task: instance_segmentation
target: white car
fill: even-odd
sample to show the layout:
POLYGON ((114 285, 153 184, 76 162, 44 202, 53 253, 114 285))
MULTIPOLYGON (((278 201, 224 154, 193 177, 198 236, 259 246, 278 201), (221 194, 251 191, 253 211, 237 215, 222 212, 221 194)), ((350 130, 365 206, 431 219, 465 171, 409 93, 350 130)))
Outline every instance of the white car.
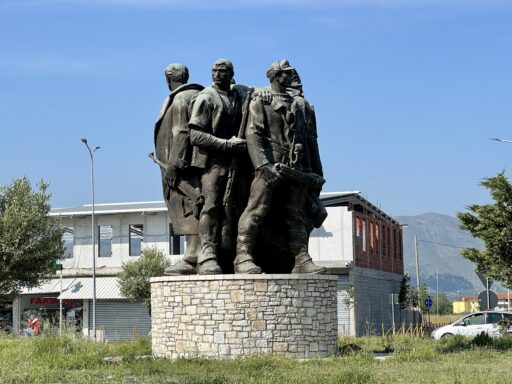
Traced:
MULTIPOLYGON (((451 324, 435 329, 430 335, 435 339, 447 338, 456 335, 461 335, 471 337, 475 336, 482 332, 486 333, 492 337, 496 337, 500 336, 500 329, 498 322, 504 318, 512 321, 512 312, 492 311, 487 311, 483 312, 476 312, 465 316, 451 324)), ((508 330, 511 332, 512 328, 508 330)))

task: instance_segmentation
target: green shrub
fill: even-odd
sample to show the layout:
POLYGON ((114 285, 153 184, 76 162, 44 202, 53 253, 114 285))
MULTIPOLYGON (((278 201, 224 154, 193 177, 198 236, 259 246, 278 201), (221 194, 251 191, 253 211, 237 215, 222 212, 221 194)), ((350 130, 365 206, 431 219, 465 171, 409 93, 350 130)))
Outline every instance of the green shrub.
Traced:
POLYGON ((508 317, 504 317, 504 318, 498 321, 499 331, 502 336, 504 336, 508 335, 512 326, 512 319, 508 317))
POLYGON ((395 349, 393 339, 394 338, 390 335, 386 335, 386 336, 382 338, 383 351, 386 353, 393 353, 395 349))
POLYGON ((472 343, 474 346, 479 347, 492 347, 493 343, 493 339, 485 332, 483 331, 473 338, 472 343))
POLYGON ((512 349, 512 335, 508 334, 493 340, 493 348, 503 351, 507 350, 512 349))
POLYGON ((471 349, 471 340, 468 338, 460 335, 456 335, 452 337, 447 339, 442 339, 436 347, 437 351, 441 353, 451 353, 458 352, 466 350, 471 349))

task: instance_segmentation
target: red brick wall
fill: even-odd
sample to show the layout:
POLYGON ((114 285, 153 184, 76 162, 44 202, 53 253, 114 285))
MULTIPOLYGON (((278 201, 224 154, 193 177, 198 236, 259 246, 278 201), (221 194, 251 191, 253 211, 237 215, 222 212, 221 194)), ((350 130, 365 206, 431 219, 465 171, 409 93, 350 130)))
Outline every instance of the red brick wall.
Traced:
POLYGON ((381 219, 381 228, 383 235, 383 241, 381 258, 382 262, 382 270, 388 272, 393 272, 394 262, 393 264, 391 241, 391 235, 390 237, 391 229, 391 225, 387 222, 381 219))
POLYGON ((353 211, 353 231, 354 253, 355 265, 359 267, 385 271, 399 274, 403 274, 403 251, 401 231, 400 226, 383 218, 366 215, 360 212, 353 211))

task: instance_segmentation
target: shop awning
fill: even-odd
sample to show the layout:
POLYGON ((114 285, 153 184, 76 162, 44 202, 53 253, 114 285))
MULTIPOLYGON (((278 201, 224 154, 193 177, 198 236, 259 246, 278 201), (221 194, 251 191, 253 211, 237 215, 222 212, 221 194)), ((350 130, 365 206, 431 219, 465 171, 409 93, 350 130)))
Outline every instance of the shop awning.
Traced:
MULTIPOLYGON (((55 293, 59 293, 61 289, 61 278, 55 278, 46 281, 37 287, 33 288, 26 288, 22 289, 21 293, 22 295, 33 294, 31 295, 38 294, 55 293)), ((62 278, 62 291, 66 290, 77 278, 62 278)))
MULTIPOLYGON (((58 297, 62 299, 93 299, 93 281, 92 277, 82 277, 80 278, 76 278, 74 282, 66 288, 67 289, 58 297)), ((118 284, 118 277, 96 277, 96 298, 99 299, 126 299, 120 292, 118 284)))

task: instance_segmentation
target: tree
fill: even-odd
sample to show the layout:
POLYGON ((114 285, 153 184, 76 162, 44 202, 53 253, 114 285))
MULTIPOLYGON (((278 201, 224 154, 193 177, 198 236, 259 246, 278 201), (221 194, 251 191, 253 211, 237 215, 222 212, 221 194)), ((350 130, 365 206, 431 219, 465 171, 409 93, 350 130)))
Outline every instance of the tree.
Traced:
POLYGON ((481 182, 481 185, 489 190, 494 201, 492 204, 478 205, 471 205, 467 207, 470 212, 458 212, 457 216, 461 223, 461 228, 469 231, 474 237, 479 238, 484 242, 484 249, 466 248, 461 251, 462 255, 476 264, 477 270, 482 272, 489 278, 503 282, 507 286, 512 286, 512 185, 502 171, 494 177, 490 177, 481 182))
POLYGON ((433 307, 426 307, 425 302, 430 296, 428 292, 427 287, 424 283, 420 285, 419 296, 416 289, 414 290, 415 294, 415 301, 417 302, 418 298, 419 300, 419 305, 421 309, 422 313, 427 313, 431 311, 433 307))
POLYGON ((399 298, 399 302, 401 309, 404 309, 412 307, 411 298, 411 293, 412 289, 410 283, 410 276, 406 273, 401 280, 400 285, 399 298))
MULTIPOLYGON (((412 287, 410 281, 410 276, 407 274, 403 276, 403 277, 400 283, 399 299, 400 307, 403 309, 410 309, 418 307, 418 293, 417 289, 412 287)), ((420 285, 420 302, 423 302, 428 296, 427 290, 425 285, 420 285)))
POLYGON ((127 298, 132 301, 142 301, 151 315, 151 300, 150 277, 163 276, 165 268, 169 267, 171 263, 164 253, 154 248, 148 248, 143 250, 141 257, 137 260, 123 264, 123 269, 119 276, 119 285, 121 293, 127 298))
POLYGON ((356 304, 357 303, 355 297, 356 294, 354 285, 350 283, 349 283, 346 288, 346 293, 343 298, 342 301, 343 305, 348 309, 353 309, 356 304))
POLYGON ((62 238, 64 230, 58 218, 47 216, 50 210, 48 184, 42 180, 38 184, 38 191, 34 191, 27 177, 16 179, 9 185, 0 185, 0 295, 6 296, 14 294, 24 287, 35 287, 43 280, 48 279, 53 273, 52 266, 63 257, 64 249, 62 238))
POLYGON ((419 294, 417 289, 412 287, 410 283, 410 278, 408 274, 403 276, 403 277, 400 283, 399 302, 401 309, 410 309, 415 308, 419 306, 421 307, 422 312, 428 312, 429 308, 425 306, 425 301, 429 296, 426 284, 421 284, 419 294), (419 299, 419 305, 417 304, 419 299))
POLYGON ((432 303, 431 311, 432 313, 436 313, 438 309, 440 315, 445 315, 452 314, 453 307, 452 304, 447 297, 443 292, 438 292, 440 293, 433 294, 432 297, 433 305, 432 303))

